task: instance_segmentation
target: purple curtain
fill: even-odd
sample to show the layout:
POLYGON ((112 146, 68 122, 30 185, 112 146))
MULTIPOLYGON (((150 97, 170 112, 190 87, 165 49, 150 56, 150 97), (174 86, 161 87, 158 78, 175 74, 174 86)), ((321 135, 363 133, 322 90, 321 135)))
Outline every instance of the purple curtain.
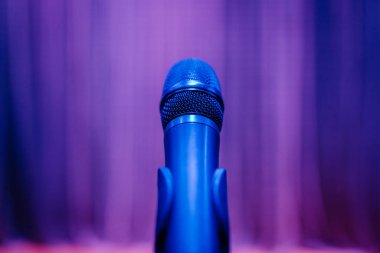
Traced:
POLYGON ((380 3, 376 1, 327 1, 282 1, 278 0, 234 1, 76 0, 2 0, 0 4, 0 241, 6 242, 19 238, 51 243, 63 241, 80 242, 103 240, 128 244, 153 240, 156 202, 156 171, 164 162, 163 135, 158 108, 164 78, 171 65, 182 58, 197 57, 209 62, 215 69, 222 85, 226 109, 221 144, 220 164, 228 170, 229 205, 233 244, 255 244, 267 246, 312 246, 327 245, 362 247, 368 249, 380 249, 380 3))

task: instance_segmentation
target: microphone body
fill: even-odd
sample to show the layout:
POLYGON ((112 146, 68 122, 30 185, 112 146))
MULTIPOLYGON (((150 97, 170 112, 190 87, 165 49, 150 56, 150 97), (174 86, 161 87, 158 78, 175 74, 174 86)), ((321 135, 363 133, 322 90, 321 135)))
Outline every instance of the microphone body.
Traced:
MULTIPOLYGON (((165 167, 158 170, 158 201, 155 248, 156 253, 220 253, 229 252, 229 234, 226 179, 226 173, 225 169, 218 168, 220 135, 219 135, 221 124, 217 125, 218 120, 212 117, 206 117, 204 113, 199 113, 190 111, 175 117, 164 124, 165 167)), ((194 97, 204 96, 194 89, 195 94, 187 103, 194 104, 194 97)), ((176 99, 174 103, 174 108, 180 104, 176 99)), ((163 99, 164 103, 171 100, 163 99)), ((184 99, 180 96, 180 102, 184 99)), ((188 98, 188 94, 184 97, 188 98)))

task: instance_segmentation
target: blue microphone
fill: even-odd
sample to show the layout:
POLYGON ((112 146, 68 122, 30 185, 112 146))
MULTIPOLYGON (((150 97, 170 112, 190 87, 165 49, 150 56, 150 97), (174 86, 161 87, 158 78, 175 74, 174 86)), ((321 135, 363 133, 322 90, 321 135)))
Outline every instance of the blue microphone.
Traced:
POLYGON ((220 253, 229 252, 229 230, 226 173, 225 169, 218 167, 220 135, 223 120, 224 106, 218 79, 214 71, 209 64, 197 59, 186 59, 175 64, 170 70, 165 81, 160 106, 161 119, 164 130, 165 160, 165 167, 158 170, 158 202, 156 226, 155 252, 160 253, 220 253))

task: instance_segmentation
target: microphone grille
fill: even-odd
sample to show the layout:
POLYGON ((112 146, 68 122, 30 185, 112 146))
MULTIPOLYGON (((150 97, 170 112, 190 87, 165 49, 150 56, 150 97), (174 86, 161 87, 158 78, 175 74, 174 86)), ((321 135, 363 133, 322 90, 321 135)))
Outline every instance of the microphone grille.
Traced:
POLYGON ((201 91, 193 90, 186 90, 174 94, 163 103, 161 109, 161 119, 164 129, 168 123, 173 119, 180 116, 190 114, 196 114, 204 116, 209 118, 215 122, 218 126, 220 130, 223 122, 223 107, 219 101, 213 96, 207 93, 201 91))
POLYGON ((192 114, 202 115, 211 119, 218 125, 220 130, 222 126, 224 107, 221 94, 221 90, 217 76, 211 66, 205 62, 197 59, 185 59, 175 64, 170 70, 165 81, 162 95, 160 108, 162 125, 165 128, 169 122, 175 118, 183 115, 192 114))
POLYGON ((185 81, 194 81, 203 84, 205 89, 207 89, 213 92, 217 95, 221 97, 221 90, 218 79, 214 71, 211 66, 207 63, 198 59, 185 59, 175 64, 170 70, 166 78, 164 85, 163 92, 163 96, 167 95, 175 86, 182 87, 179 83, 185 81))

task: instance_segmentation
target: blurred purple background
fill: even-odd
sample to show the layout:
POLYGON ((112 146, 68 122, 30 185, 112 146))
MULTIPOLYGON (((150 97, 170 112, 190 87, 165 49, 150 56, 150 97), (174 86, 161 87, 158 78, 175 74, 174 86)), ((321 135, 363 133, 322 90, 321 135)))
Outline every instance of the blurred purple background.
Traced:
POLYGON ((229 202, 233 244, 253 244, 265 246, 308 246, 329 245, 380 249, 380 2, 345 0, 285 1, 277 0, 235 1, 75 0, 1 0, 0 5, 0 240, 4 243, 21 238, 47 243, 68 242, 108 241, 125 244, 153 241, 156 203, 156 173, 158 167, 164 165, 163 133, 158 108, 164 78, 171 65, 182 58, 197 57, 209 62, 217 72, 222 86, 225 103, 225 121, 221 134, 221 165, 228 170, 229 202))

